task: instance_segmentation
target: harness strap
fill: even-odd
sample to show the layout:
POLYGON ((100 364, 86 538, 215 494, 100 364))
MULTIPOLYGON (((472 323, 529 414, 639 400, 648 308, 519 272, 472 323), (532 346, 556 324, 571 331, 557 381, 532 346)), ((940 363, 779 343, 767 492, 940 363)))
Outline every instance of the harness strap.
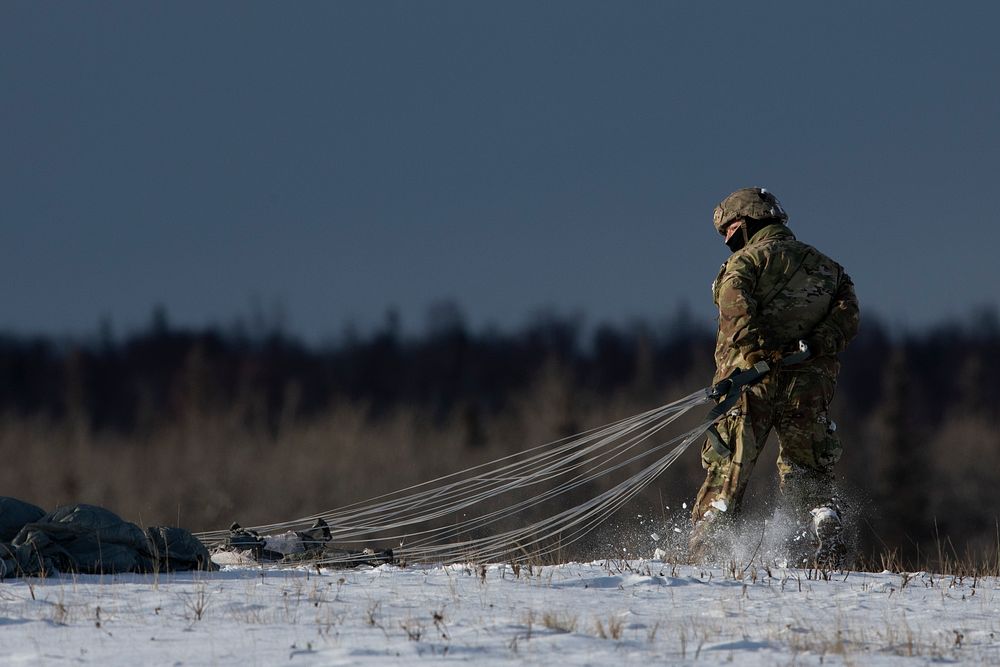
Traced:
POLYGON ((726 457, 731 456, 732 451, 723 440, 716 427, 715 423, 736 404, 744 388, 757 382, 771 370, 766 361, 759 361, 751 369, 744 371, 736 370, 728 377, 707 390, 708 398, 721 398, 720 402, 710 410, 705 419, 711 421, 713 425, 708 428, 707 433, 714 450, 721 456, 726 457))
MULTIPOLYGON (((730 410, 734 407, 745 388, 761 380, 771 369, 765 361, 760 361, 747 371, 736 370, 727 378, 705 391, 710 398, 722 399, 717 405, 712 408, 706 416, 706 420, 714 422, 707 430, 708 439, 716 453, 723 457, 728 457, 732 455, 732 450, 723 439, 716 426, 716 422, 730 410)), ((799 351, 782 358, 779 363, 779 367, 786 367, 805 362, 811 355, 811 351, 805 341, 799 341, 799 351)))

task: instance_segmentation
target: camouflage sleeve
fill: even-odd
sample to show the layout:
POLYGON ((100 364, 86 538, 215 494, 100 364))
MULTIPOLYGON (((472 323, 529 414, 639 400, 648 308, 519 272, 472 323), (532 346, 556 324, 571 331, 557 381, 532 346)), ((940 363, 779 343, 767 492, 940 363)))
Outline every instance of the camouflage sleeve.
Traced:
POLYGON ((767 348, 764 333, 760 330, 757 318, 757 303, 754 297, 754 293, 758 277, 756 268, 746 255, 734 255, 728 263, 717 288, 717 302, 719 309, 719 336, 729 344, 739 349, 744 356, 754 350, 767 348))
POLYGON ((842 273, 829 313, 814 329, 809 338, 809 342, 815 356, 836 354, 842 352, 857 333, 859 326, 860 314, 858 302, 855 293, 853 282, 846 273, 842 273))

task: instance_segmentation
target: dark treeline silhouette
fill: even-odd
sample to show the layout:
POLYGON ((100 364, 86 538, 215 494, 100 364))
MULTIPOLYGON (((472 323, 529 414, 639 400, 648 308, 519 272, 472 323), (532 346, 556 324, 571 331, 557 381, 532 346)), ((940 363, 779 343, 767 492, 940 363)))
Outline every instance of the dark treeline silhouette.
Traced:
POLYGON ((694 328, 683 311, 670 323, 656 329, 640 322, 626 328, 598 326, 589 341, 584 341, 579 319, 543 315, 519 332, 470 334, 453 308, 437 308, 440 317, 422 337, 404 337, 397 317, 389 313, 384 326, 364 338, 348 333, 338 343, 311 347, 276 330, 253 337, 239 331, 171 329, 159 313, 151 327, 117 342, 106 335, 90 342, 60 342, 42 337, 0 336, 0 370, 5 380, 0 389, 0 410, 22 416, 39 415, 55 420, 82 419, 90 430, 128 433, 173 422, 191 410, 220 410, 249 401, 267 426, 275 430, 288 410, 308 419, 339 401, 365 402, 373 419, 403 404, 428 411, 441 421, 457 410, 499 412, 550 363, 568 369, 576 386, 603 396, 635 382, 640 365, 648 385, 686 375, 697 361, 705 362, 712 350, 709 332, 694 328))
MULTIPOLYGON (((86 500, 163 521, 180 512, 198 529, 220 527, 237 513, 248 522, 291 518, 448 472, 662 404, 710 382, 714 336, 710 322, 696 324, 683 308, 667 323, 584 328, 577 318, 546 315, 515 332, 469 331, 455 306, 437 307, 425 335, 404 335, 394 315, 370 335, 346 334, 334 343, 309 346, 275 328, 251 335, 241 330, 172 328, 161 310, 147 329, 118 339, 104 331, 90 340, 59 341, 42 337, 0 336, 0 456, 4 456, 0 495, 18 495, 43 505, 86 500)), ((840 471, 868 551, 891 550, 911 559, 944 548, 958 554, 998 550, 996 481, 1000 468, 999 401, 992 386, 1000 371, 1000 327, 995 311, 985 310, 967 320, 907 333, 892 332, 871 316, 864 320, 861 334, 845 354, 834 412, 846 450, 840 471)), ((647 495, 650 503, 677 502, 695 492, 701 473, 693 451, 662 489, 647 495)), ((766 497, 768 481, 755 482, 766 497)), ((768 477, 762 464, 755 477, 768 477)))

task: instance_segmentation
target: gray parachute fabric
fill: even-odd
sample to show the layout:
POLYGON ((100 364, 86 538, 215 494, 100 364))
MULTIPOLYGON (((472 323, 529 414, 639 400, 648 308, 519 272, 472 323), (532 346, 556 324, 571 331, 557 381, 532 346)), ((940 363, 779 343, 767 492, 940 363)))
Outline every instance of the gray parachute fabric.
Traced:
POLYGON ((205 546, 191 533, 184 529, 173 527, 158 526, 147 528, 146 533, 152 553, 161 571, 212 570, 218 569, 211 561, 211 557, 205 546))
POLYGON ((153 527, 148 534, 134 524, 125 521, 107 509, 85 504, 80 504, 61 508, 25 524, 8 544, 0 543, 0 577, 43 575, 62 571, 88 574, 137 573, 199 569, 215 569, 204 546, 188 532, 178 528, 153 527))
POLYGON ((0 497, 0 543, 11 542, 25 525, 36 521, 45 515, 45 511, 35 505, 10 497, 0 497))
POLYGON ((138 526, 124 521, 109 510, 90 505, 81 504, 60 508, 25 526, 11 542, 17 562, 18 573, 23 575, 42 574, 51 570, 85 573, 152 572, 153 564, 145 534, 138 526))

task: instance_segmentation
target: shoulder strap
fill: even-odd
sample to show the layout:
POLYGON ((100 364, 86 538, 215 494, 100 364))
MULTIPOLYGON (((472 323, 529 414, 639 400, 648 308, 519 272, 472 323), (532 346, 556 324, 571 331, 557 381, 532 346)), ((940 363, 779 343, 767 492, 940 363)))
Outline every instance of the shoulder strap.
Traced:
POLYGON ((810 247, 802 256, 796 266, 785 278, 782 282, 771 290, 758 304, 758 313, 762 310, 783 290, 796 275, 802 267, 808 257, 815 253, 814 249, 810 247))

